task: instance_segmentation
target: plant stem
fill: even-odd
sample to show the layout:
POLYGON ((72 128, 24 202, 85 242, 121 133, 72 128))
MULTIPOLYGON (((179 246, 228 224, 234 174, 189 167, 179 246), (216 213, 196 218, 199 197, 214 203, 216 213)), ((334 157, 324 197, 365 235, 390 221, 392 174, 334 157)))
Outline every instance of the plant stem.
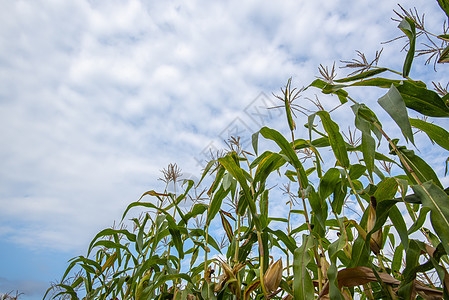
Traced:
POLYGON ((359 205, 363 212, 365 212, 365 209, 359 196, 355 189, 352 181, 346 168, 344 168, 344 169, 346 176, 347 177, 350 184, 351 189, 353 192, 357 200, 359 205))
POLYGON ((264 262, 264 253, 261 235, 260 231, 257 231, 257 235, 259 246, 259 265, 260 275, 259 273, 260 282, 265 299, 267 299, 267 296, 268 294, 265 287, 264 278, 264 272, 263 268, 264 262))
POLYGON ((241 229, 241 216, 239 215, 237 215, 237 237, 235 238, 236 242, 235 247, 234 264, 236 264, 238 263, 239 247, 240 231, 241 229))

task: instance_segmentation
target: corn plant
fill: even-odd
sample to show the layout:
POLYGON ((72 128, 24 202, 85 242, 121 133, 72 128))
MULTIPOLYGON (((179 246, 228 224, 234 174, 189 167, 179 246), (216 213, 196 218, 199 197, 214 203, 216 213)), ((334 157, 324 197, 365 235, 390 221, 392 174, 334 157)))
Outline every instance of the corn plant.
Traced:
MULTIPOLYGON (((439 35, 429 33, 417 11, 401 9, 397 12, 400 29, 406 40, 406 57, 401 71, 379 66, 380 52, 370 61, 359 51, 357 60, 343 61, 345 67, 353 68, 354 72, 338 80, 334 68, 319 67, 321 76, 303 89, 293 88, 291 78, 277 97, 285 110, 288 133, 284 134, 272 128, 263 127, 252 136, 252 149, 243 149, 237 137, 230 140, 228 150, 218 154, 208 162, 199 181, 185 180, 182 190, 171 192, 154 190, 145 192, 139 200, 128 205, 121 222, 127 221, 130 213, 139 210, 139 217, 131 218, 133 230, 124 227, 104 229, 96 235, 89 246, 87 255, 73 258, 60 282, 49 289, 44 297, 80 299, 407 299, 449 299, 449 276, 447 271, 449 247, 449 190, 442 185, 440 178, 428 163, 413 150, 416 134, 426 134, 434 146, 449 151, 449 131, 428 121, 426 117, 449 118, 449 96, 442 83, 434 83, 434 91, 423 82, 412 79, 410 74, 415 55, 428 55, 438 63, 449 62, 449 36, 445 31, 439 35), (295 112, 300 109, 301 93, 312 89, 336 98, 335 108, 349 105, 353 113, 355 131, 345 135, 333 118, 334 109, 328 111, 316 100, 318 111, 309 112, 306 119, 297 118, 295 112), (354 86, 362 89, 381 88, 387 92, 374 103, 386 111, 401 131, 401 137, 392 137, 368 105, 348 94, 354 86), (427 38, 432 47, 416 50, 417 38, 427 38), (273 198, 274 185, 281 186, 287 200, 273 198), (272 213, 273 205, 286 207, 286 217, 279 217, 272 213), (412 118, 407 114, 411 109, 423 118, 412 118), (260 143, 267 147, 263 152, 260 143), (304 127, 296 125, 303 121, 304 127)), ((180 180, 181 172, 175 164, 163 171, 166 185, 180 180)), ((446 1, 438 0, 443 11, 449 18, 449 6, 446 1)), ((448 160, 441 157, 437 162, 443 166, 448 160)))

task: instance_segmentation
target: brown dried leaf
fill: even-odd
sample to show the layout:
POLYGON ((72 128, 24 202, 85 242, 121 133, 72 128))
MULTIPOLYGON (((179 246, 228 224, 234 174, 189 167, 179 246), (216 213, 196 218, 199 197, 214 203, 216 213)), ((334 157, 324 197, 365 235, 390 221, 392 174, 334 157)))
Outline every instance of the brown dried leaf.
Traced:
POLYGON ((415 280, 414 288, 414 292, 415 292, 421 296, 423 298, 427 300, 442 299, 443 295, 443 292, 439 290, 433 289, 429 287, 423 285, 419 282, 415 280))
MULTIPOLYGON (((365 284, 371 282, 377 282, 377 278, 371 268, 366 267, 358 266, 360 267, 341 269, 343 270, 338 271, 337 280, 340 288, 345 287, 352 287, 365 284)), ((399 285, 400 281, 394 278, 387 273, 377 272, 382 281, 387 284, 392 284, 399 285)), ((320 295, 319 299, 324 299, 323 296, 329 294, 329 285, 327 281, 320 295)))
POLYGON ((257 280, 250 284, 244 292, 244 296, 243 299, 245 300, 250 299, 250 293, 257 289, 260 284, 260 280, 257 280))

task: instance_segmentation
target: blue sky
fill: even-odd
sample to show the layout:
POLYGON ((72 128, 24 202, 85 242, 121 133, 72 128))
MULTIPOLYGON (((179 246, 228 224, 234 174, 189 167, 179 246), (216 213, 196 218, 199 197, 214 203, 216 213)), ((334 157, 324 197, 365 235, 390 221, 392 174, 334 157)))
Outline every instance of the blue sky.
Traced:
MULTIPOLYGON (((285 131, 284 119, 275 110, 264 119, 257 118, 257 110, 276 101, 272 95, 292 77, 295 86, 307 85, 316 77, 318 64, 331 65, 335 61, 353 58, 356 49, 372 57, 379 48, 385 47, 380 64, 400 69, 405 53, 400 51, 403 43, 379 44, 401 34, 392 20, 395 1, 342 0, 294 1, 179 1, 101 1, 67 0, 11 1, 5 0, 0 11, 0 155, 0 293, 18 290, 25 293, 22 299, 40 299, 50 282, 60 279, 68 259, 86 252, 87 246, 95 233, 119 219, 127 204, 138 199, 145 190, 162 188, 160 169, 177 162, 187 176, 199 176, 206 147, 220 148, 230 132, 238 130, 244 135, 257 130, 263 124, 285 131)), ((439 33, 443 16, 435 1, 417 0, 400 2, 406 8, 416 7, 426 14, 426 23, 430 29, 439 33)), ((444 66, 438 66, 438 74, 417 64, 411 74, 427 82, 449 78, 444 66)), ((363 95, 370 106, 386 91, 376 91, 363 95)), ((441 172, 441 152, 432 153, 436 168, 441 172)), ((348 111, 338 109, 332 116, 343 121, 348 111)), ((324 98, 323 103, 329 107, 334 106, 324 98)))

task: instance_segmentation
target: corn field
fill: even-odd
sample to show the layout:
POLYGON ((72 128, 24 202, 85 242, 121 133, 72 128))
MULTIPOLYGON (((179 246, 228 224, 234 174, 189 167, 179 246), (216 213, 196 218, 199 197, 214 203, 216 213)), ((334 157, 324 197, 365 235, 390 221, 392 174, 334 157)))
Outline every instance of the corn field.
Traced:
MULTIPOLYGON (((132 225, 104 229, 93 238, 86 256, 73 257, 59 283, 49 288, 44 298, 91 299, 390 299, 449 299, 448 255, 449 251, 449 189, 443 186, 437 173, 415 148, 415 135, 422 134, 441 150, 449 151, 449 132, 426 118, 449 118, 449 97, 446 84, 436 83, 431 86, 411 77, 414 57, 426 56, 430 73, 432 66, 449 62, 449 34, 428 33, 418 12, 401 8, 397 12, 399 33, 405 41, 402 70, 394 70, 380 64, 380 51, 371 62, 360 51, 355 59, 341 62, 342 66, 352 71, 345 78, 336 78, 335 67, 319 67, 320 76, 304 88, 295 88, 291 78, 276 96, 284 111, 285 121, 289 129, 287 135, 268 127, 263 127, 253 134, 251 149, 243 149, 237 136, 228 141, 229 148, 210 160, 197 181, 185 180, 181 190, 173 192, 151 190, 144 193, 139 200, 128 205, 123 214, 122 223, 130 221, 132 225), (307 90, 334 96, 335 105, 330 111, 317 104, 317 110, 299 118, 301 94, 307 90), (334 110, 342 106, 350 106, 355 129, 353 134, 345 135, 333 117, 334 110), (389 115, 401 132, 401 136, 391 136, 390 129, 384 127, 372 109, 377 104, 389 115), (350 95, 353 88, 365 90, 384 89, 384 95, 375 103, 350 95), (274 198, 273 181, 282 190, 283 199, 274 198), (273 209, 273 200, 285 213, 281 218, 273 209), (408 117, 410 112, 420 114, 419 118, 408 117)), ((163 181, 168 185, 181 181, 181 171, 176 164, 170 164, 163 172, 163 181)), ((443 12, 449 17, 448 1, 438 0, 443 12)), ((437 157, 438 164, 447 165, 449 158, 437 157)))

